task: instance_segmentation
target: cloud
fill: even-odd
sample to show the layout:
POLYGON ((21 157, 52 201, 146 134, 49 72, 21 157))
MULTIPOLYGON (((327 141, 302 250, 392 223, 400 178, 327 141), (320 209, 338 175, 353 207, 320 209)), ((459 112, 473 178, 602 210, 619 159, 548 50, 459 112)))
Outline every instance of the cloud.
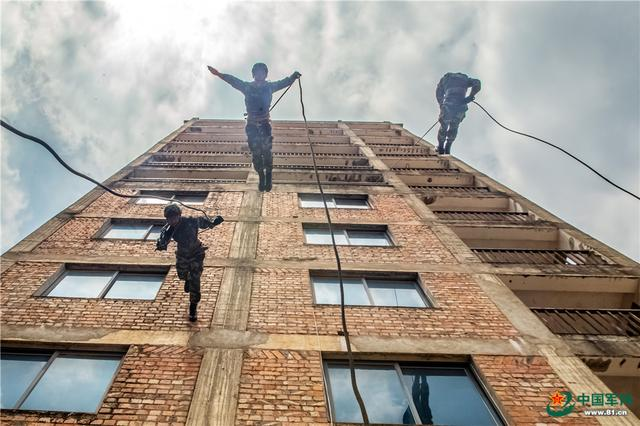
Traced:
MULTIPOLYGON (((240 119, 245 109, 240 94, 206 72, 206 63, 248 80, 253 62, 267 62, 272 80, 286 76, 296 69, 302 72, 307 114, 312 120, 387 120, 404 123, 413 133, 422 134, 438 115, 434 92, 438 79, 447 71, 465 71, 482 79, 484 88, 477 99, 507 125, 547 138, 573 152, 637 194, 640 190, 638 133, 640 112, 638 3, 604 3, 322 2, 270 3, 152 2, 15 2, 2 4, 2 114, 37 132, 58 147, 71 163, 103 180, 192 116, 240 119)), ((453 149, 457 156, 566 220, 634 258, 640 258, 639 226, 640 206, 571 161, 541 145, 502 131, 472 105, 453 149)), ((43 184, 26 172, 11 188, 30 195, 25 208, 34 212, 15 234, 22 237, 67 205, 61 201, 79 197, 86 187, 65 188, 65 197, 43 201, 33 196, 43 184)), ((295 87, 274 110, 275 119, 301 119, 295 87)), ((24 171, 22 152, 13 149, 6 158, 13 168, 3 172, 3 181, 9 182, 11 170, 24 171)), ((49 182, 68 179, 51 167, 49 182)), ((426 139, 435 140, 435 130, 426 139)))

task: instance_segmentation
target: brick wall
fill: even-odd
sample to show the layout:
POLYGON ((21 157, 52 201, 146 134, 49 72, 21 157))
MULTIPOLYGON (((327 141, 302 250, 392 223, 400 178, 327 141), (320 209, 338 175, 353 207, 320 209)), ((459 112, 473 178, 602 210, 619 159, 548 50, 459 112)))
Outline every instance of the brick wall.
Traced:
MULTIPOLYGON (((101 229, 107 219, 99 218, 87 218, 81 217, 69 221, 32 251, 37 254, 71 255, 114 256, 139 257, 162 259, 174 259, 175 242, 171 243, 167 251, 155 251, 156 244, 155 240, 140 240, 91 238, 101 229)), ((212 229, 200 230, 199 239, 208 247, 207 256, 212 257, 227 257, 235 223, 227 221, 212 229)))
MULTIPOLYGON (((546 407, 550 400, 550 395, 557 391, 564 391, 568 390, 567 386, 554 372, 544 357, 495 356, 487 355, 476 355, 473 359, 479 370, 480 375, 499 399, 503 412, 512 424, 538 426, 549 424, 594 425, 600 424, 596 419, 581 415, 575 412, 563 417, 553 418, 546 413, 546 407)), ((577 404, 576 409, 581 405, 577 404)))
MULTIPOLYGON (((362 307, 347 307, 347 317, 350 333, 354 335, 425 337, 470 337, 508 339, 518 334, 507 319, 484 293, 470 276, 457 273, 422 273, 419 280, 431 293, 438 307, 434 308, 362 307)), ((309 275, 307 270, 281 269, 257 269, 254 275, 248 329, 270 333, 335 335, 341 329, 339 305, 314 305, 309 275)))
POLYGON ((201 279, 202 298, 198 308, 199 321, 193 324, 187 320, 188 296, 183 290, 183 282, 178 279, 175 268, 171 268, 157 295, 155 300, 132 300, 37 297, 32 296, 43 284, 63 264, 53 263, 18 262, 8 269, 2 276, 0 287, 0 297, 2 309, 2 324, 12 325, 78 327, 119 328, 150 330, 188 330, 206 327, 211 321, 224 268, 205 268, 201 279))
MULTIPOLYGON (((344 263, 353 262, 376 263, 456 263, 455 259, 434 234, 427 225, 406 225, 392 224, 387 227, 396 245, 392 247, 374 247, 340 246, 339 251, 341 259, 344 263)), ((305 260, 334 261, 335 257, 331 245, 319 245, 305 244, 302 223, 295 223, 274 221, 260 224, 257 257, 261 260, 305 260)), ((350 223, 359 223, 355 220, 350 223)))
MULTIPOLYGON (((355 223, 370 222, 385 223, 390 220, 396 222, 419 221, 419 218, 407 204, 401 196, 389 194, 369 194, 369 202, 372 209, 330 209, 332 221, 358 221, 355 223)), ((267 192, 263 196, 262 216, 267 217, 273 217, 284 218, 297 217, 314 221, 326 222, 325 208, 300 208, 297 193, 281 193, 267 192)), ((332 194, 327 188, 327 193, 332 194)))
POLYGON ((241 375, 236 424, 328 424, 327 412, 324 391, 320 352, 302 351, 252 350, 245 351, 241 375))
MULTIPOLYGON (((110 217, 114 215, 122 216, 141 217, 163 217, 163 213, 164 205, 148 205, 136 204, 135 200, 118 197, 105 193, 84 210, 83 213, 104 217, 110 217)), ((243 194, 242 192, 209 192, 208 196, 203 205, 196 205, 195 207, 205 210, 211 215, 215 214, 216 209, 221 216, 238 216, 243 194)), ((164 184, 159 187, 169 190, 186 190, 188 187, 183 188, 173 185, 164 184)), ((118 192, 132 195, 136 193, 135 189, 117 188, 118 192)), ((199 213, 185 208, 183 214, 188 215, 198 215, 199 213)))
POLYGON ((161 425, 178 425, 185 424, 202 357, 201 351, 183 347, 171 346, 131 346, 128 351, 121 367, 97 414, 83 414, 3 410, 0 416, 1 424, 32 424, 36 423, 116 425, 138 425, 144 422, 161 425))

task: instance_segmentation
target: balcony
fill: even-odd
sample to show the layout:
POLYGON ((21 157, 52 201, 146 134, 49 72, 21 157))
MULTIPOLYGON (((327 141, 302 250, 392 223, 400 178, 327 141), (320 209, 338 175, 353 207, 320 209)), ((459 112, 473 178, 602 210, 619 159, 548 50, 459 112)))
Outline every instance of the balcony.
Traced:
POLYGON ((434 210, 433 213, 437 215, 442 221, 461 221, 465 222, 469 221, 480 222, 494 222, 520 224, 532 224, 537 219, 525 212, 508 212, 486 211, 454 211, 434 210))
POLYGON ((483 248, 472 248, 472 250, 483 262, 495 264, 523 264, 546 265, 550 264, 559 265, 610 265, 611 263, 593 251, 587 250, 560 250, 538 249, 505 249, 483 248))
MULTIPOLYGON (((250 151, 245 139, 234 142, 215 143, 199 142, 172 142, 159 151, 160 154, 174 155, 185 154, 204 154, 227 153, 249 153, 250 151)), ((327 143, 314 143, 313 146, 315 154, 322 154, 339 155, 343 154, 350 155, 360 155, 359 147, 351 145, 339 145, 327 143)), ((293 144, 274 144, 272 151, 275 155, 277 153, 290 154, 303 154, 310 155, 311 151, 308 142, 302 142, 293 144)))
POLYGON ((561 335, 609 335, 635 337, 640 336, 640 309, 568 309, 546 308, 530 308, 545 324, 553 333, 561 335))
POLYGON ((407 185, 412 189, 416 191, 422 192, 437 193, 447 193, 476 194, 486 194, 492 192, 488 187, 465 186, 445 185, 407 185))

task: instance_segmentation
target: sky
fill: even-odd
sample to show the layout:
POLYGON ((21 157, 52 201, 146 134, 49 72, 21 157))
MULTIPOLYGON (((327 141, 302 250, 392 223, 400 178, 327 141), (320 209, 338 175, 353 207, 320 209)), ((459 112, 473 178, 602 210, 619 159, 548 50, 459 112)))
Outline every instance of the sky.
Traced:
MULTIPOLYGON (((464 72, 483 81, 477 100, 502 123, 517 130, 536 135, 566 149, 633 193, 640 194, 640 2, 258 2, 43 2, 0 2, 1 116, 11 124, 46 140, 74 167, 102 181, 191 118, 243 119, 243 96, 207 72, 206 64, 249 81, 252 63, 267 62, 272 81, 301 71, 307 117, 311 120, 397 121, 419 136, 438 118, 435 88, 444 72, 464 72)), ((495 125, 476 106, 471 104, 451 153, 569 223, 632 258, 640 260, 640 202, 609 185, 570 158, 538 142, 506 132, 495 125)), ((66 172, 44 149, 2 130, 0 134, 1 164, 0 248, 3 253, 94 186, 66 172)), ((271 114, 274 120, 302 119, 294 87, 271 114)), ((433 143, 435 130, 425 138, 433 143)))

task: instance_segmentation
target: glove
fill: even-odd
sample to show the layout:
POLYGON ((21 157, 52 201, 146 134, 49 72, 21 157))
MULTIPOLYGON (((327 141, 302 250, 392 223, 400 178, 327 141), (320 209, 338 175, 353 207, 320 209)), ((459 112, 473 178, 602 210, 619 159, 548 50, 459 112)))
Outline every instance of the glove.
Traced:
POLYGON ((166 251, 168 246, 167 244, 163 244, 160 240, 157 240, 156 243, 156 251, 166 251))
POLYGON ((464 99, 465 103, 469 103, 475 100, 475 96, 469 96, 464 99))
POLYGON ((297 71, 295 71, 292 75, 293 78, 296 79, 300 78, 301 76, 301 74, 297 71))
POLYGON ((216 226, 220 224, 224 221, 223 217, 218 215, 218 216, 215 217, 213 221, 213 225, 216 226))

